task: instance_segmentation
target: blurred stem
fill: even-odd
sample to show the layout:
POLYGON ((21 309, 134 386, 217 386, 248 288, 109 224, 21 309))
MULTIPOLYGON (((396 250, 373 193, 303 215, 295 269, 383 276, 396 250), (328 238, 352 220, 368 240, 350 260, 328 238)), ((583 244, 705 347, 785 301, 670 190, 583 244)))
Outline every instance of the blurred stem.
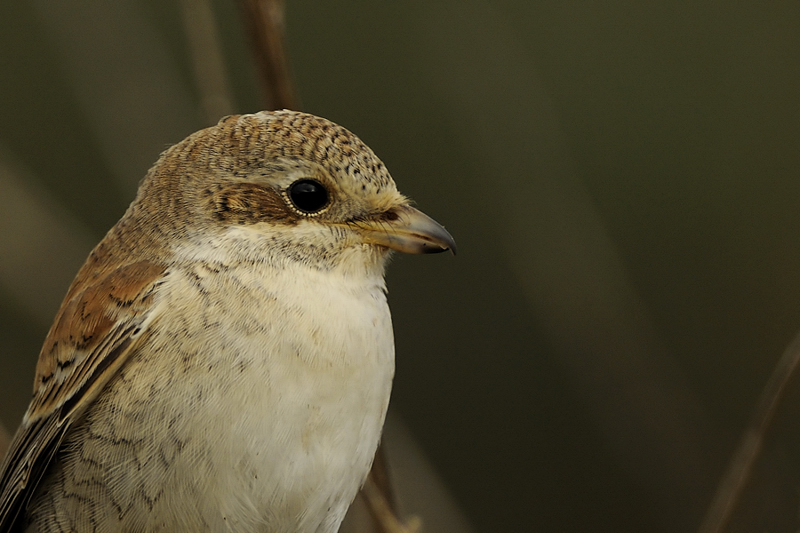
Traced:
POLYGON ((412 517, 405 523, 399 519, 388 474, 388 471, 382 444, 377 451, 374 464, 361 491, 363 497, 367 507, 374 520, 376 531, 380 533, 418 533, 421 528, 421 520, 417 517, 412 517))
POLYGON ((265 94, 267 109, 297 109, 299 105, 292 85, 285 46, 284 31, 284 0, 239 0, 241 10, 250 35, 252 47, 260 76, 262 88, 265 94))
POLYGON ((712 502, 699 529, 699 533, 722 533, 725 529, 748 481, 762 448, 766 433, 773 418, 779 403, 800 362, 800 333, 798 333, 784 352, 779 360, 762 393, 755 411, 719 485, 712 502))
POLYGON ((374 522, 377 533, 417 533, 421 527, 421 519, 412 516, 406 523, 401 522, 394 493, 389 475, 388 464, 384 447, 382 442, 377 449, 372 468, 362 489, 361 493, 374 522))
POLYGON ((200 92, 201 103, 206 123, 214 124, 223 116, 232 114, 235 109, 220 44, 219 34, 210 0, 181 0, 183 20, 191 55, 191 59, 197 85, 200 92))
POLYGON ((0 460, 1 462, 3 457, 4 457, 10 443, 10 436, 1 421, 0 423, 0 460))

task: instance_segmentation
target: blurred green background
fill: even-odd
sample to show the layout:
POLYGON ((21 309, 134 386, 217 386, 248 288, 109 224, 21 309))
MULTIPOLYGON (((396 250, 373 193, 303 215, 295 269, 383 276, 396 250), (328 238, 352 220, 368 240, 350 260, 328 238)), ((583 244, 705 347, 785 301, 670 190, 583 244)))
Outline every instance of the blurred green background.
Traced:
MULTIPOLYGON (((477 531, 694 531, 772 368, 800 324, 800 2, 616 1, 447 0, 396 2, 289 2, 287 7, 288 50, 303 110, 330 118, 357 133, 386 162, 401 190, 450 230, 459 244, 459 257, 398 257, 388 275, 399 357, 392 408, 404 419, 477 531)), ((180 3, 160 0, 21 0, 0 5, 0 420, 15 428, 27 404, 38 350, 67 286, 88 251, 124 211, 144 173, 165 147, 207 124, 193 76, 180 3)), ((795 532, 800 526, 800 386, 789 391, 729 531, 795 532)), ((256 111, 263 105, 237 7, 231 0, 213 1, 237 110, 256 111)))

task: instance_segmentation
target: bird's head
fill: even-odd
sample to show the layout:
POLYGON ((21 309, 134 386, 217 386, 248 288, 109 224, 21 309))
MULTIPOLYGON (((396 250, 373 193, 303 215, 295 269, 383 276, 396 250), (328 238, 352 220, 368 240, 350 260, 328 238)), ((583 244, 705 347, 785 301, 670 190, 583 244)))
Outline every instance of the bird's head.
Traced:
POLYGON ((349 131, 325 119, 291 110, 225 117, 215 126, 198 132, 165 152, 144 181, 132 210, 139 204, 147 204, 151 219, 161 232, 180 233, 186 241, 202 235, 207 243, 241 241, 242 252, 266 260, 280 262, 300 262, 319 268, 353 268, 357 265, 382 268, 391 250, 409 253, 434 253, 449 250, 455 252, 455 241, 443 227, 417 209, 399 192, 384 165, 364 143, 349 131))

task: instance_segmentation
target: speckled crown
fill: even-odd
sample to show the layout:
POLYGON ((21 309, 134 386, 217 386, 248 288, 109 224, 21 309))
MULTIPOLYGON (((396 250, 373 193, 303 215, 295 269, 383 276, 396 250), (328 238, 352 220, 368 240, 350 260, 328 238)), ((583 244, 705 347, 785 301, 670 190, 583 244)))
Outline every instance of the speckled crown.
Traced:
POLYGON ((171 157, 180 151, 184 164, 188 159, 194 167, 207 167, 238 174, 262 167, 267 162, 280 158, 290 160, 302 159, 319 164, 335 175, 358 182, 363 189, 372 188, 374 193, 386 188, 394 188, 394 182, 384 165, 371 149, 350 131, 326 119, 310 114, 287 110, 282 110, 224 117, 215 126, 196 132, 164 154, 171 157))

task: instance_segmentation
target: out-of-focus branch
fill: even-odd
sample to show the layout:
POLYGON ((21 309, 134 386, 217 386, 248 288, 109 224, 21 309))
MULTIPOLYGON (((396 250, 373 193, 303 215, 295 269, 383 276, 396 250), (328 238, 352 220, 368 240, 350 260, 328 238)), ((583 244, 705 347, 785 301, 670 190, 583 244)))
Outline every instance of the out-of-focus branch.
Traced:
POLYGON ((0 460, 1 462, 3 457, 4 457, 10 443, 10 436, 2 423, 0 423, 0 460))
POLYGON ((379 446, 374 459, 373 466, 368 478, 368 483, 372 484, 375 488, 382 493, 391 512, 397 514, 398 509, 394 490, 391 483, 387 458, 385 448, 382 441, 379 446))
POLYGON ((412 517, 405 523, 400 520, 393 488, 389 476, 389 471, 384 448, 382 443, 377 450, 372 469, 362 489, 361 494, 374 522, 374 526, 377 533, 417 533, 421 527, 421 520, 417 517, 412 517))
POLYGON ((16 159, 4 146, 0 146, 0 188, 4 202, 0 215, 0 250, 15 252, 0 254, 0 287, 38 327, 45 328, 49 325, 73 276, 91 249, 93 239, 89 230, 42 187, 38 178, 16 159), (46 261, 41 258, 56 257, 59 261, 46 261))
POLYGON ((374 467, 369 476, 362 489, 361 493, 374 520, 377 533, 418 533, 421 528, 421 521, 418 517, 414 516, 404 523, 398 517, 386 495, 378 485, 375 478, 376 470, 374 467))
POLYGON ((718 486, 713 500, 699 529, 699 533, 723 533, 749 479, 756 461, 762 449, 766 433, 788 385, 800 363, 800 333, 798 333, 783 353, 762 392, 760 399, 738 446, 718 486))
POLYGON ((215 124, 220 117, 234 113, 235 108, 221 49, 218 31, 212 7, 209 0, 181 0, 183 19, 191 56, 191 60, 205 118, 207 124, 215 124))
POLYGON ((299 105, 291 81, 284 41, 284 0, 239 0, 243 17, 248 29, 266 101, 266 108, 271 109, 297 109, 299 105))

